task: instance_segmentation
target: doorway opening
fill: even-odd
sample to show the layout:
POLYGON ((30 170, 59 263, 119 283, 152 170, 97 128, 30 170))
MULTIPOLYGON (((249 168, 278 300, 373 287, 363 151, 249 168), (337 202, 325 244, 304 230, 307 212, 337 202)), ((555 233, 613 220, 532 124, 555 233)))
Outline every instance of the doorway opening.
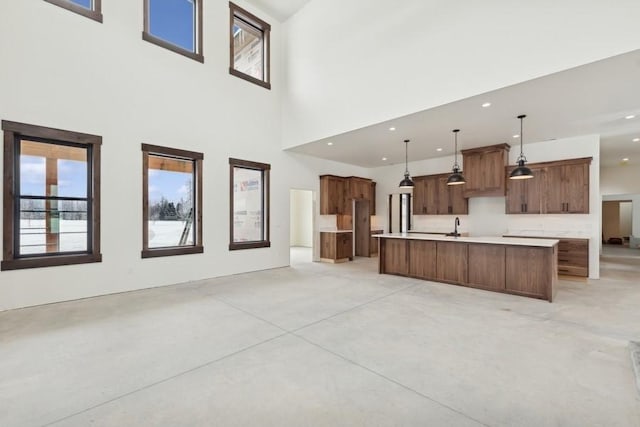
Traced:
POLYGON ((609 199, 602 202, 602 253, 603 257, 620 257, 637 258, 640 262, 640 206, 636 206, 633 199, 620 199, 613 200, 609 199))
POLYGON ((314 249, 314 193, 310 190, 290 189, 290 264, 311 263, 314 258, 313 247, 314 249))

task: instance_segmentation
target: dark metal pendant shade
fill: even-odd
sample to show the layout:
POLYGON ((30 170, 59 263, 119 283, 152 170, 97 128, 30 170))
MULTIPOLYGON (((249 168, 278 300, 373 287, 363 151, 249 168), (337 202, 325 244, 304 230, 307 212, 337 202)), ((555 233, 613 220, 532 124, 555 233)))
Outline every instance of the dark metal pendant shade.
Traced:
POLYGON ((517 160, 518 167, 515 168, 510 174, 509 178, 514 180, 529 179, 534 177, 532 172, 529 168, 525 166, 527 160, 523 153, 523 120, 527 115, 521 115, 517 117, 520 121, 520 125, 521 129, 520 134, 520 154, 517 160))
POLYGON ((466 181, 459 166, 457 162, 457 135, 460 130, 456 129, 452 131, 454 133, 455 137, 454 160, 454 164, 452 170, 452 174, 448 177, 447 181, 447 185, 458 185, 465 184, 466 181))
POLYGON ((404 140, 405 146, 405 171, 403 180, 400 182, 399 187, 403 189, 411 189, 414 187, 414 183, 411 178, 408 169, 408 143, 411 141, 407 139, 408 140, 404 140))

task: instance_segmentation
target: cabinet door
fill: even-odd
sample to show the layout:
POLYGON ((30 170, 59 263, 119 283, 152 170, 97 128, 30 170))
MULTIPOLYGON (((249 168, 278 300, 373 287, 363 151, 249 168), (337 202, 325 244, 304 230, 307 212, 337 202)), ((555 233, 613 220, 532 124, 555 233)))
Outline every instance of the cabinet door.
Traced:
MULTIPOLYGON (((525 212, 524 206, 525 202, 525 197, 527 182, 530 180, 509 179, 507 183, 506 204, 506 214, 519 214, 525 212)), ((509 172, 514 168, 510 168, 509 172)))
POLYGON ((372 215, 376 215, 376 182, 371 181, 370 186, 370 214, 372 215))
POLYGON ((505 182, 505 169, 506 153, 503 149, 499 151, 492 151, 484 153, 483 152, 481 161, 483 166, 483 191, 492 191, 501 192, 504 196, 505 182))
POLYGON ((344 205, 343 201, 344 197, 344 180, 338 177, 328 176, 322 176, 320 179, 320 213, 324 215, 338 214, 342 214, 344 209, 344 205))
POLYGON ((564 166, 551 166, 544 169, 545 171, 546 206, 545 213, 553 214, 558 213, 564 213, 564 208, 565 204, 564 197, 564 166))
POLYGON ((321 246, 320 251, 321 251, 320 256, 321 258, 330 259, 337 259, 336 246, 336 233, 329 233, 321 232, 320 235, 321 246))
POLYGON ((414 185, 412 201, 413 205, 413 215, 421 215, 426 214, 426 196, 425 192, 426 188, 426 180, 423 178, 415 178, 414 181, 414 185))
POLYGON ((352 233, 336 233, 336 240, 337 250, 336 248, 337 255, 337 259, 351 258, 353 256, 352 251, 352 233))
POLYGON ((465 284, 468 280, 468 244, 464 243, 444 242, 437 242, 436 247, 436 255, 437 259, 436 272, 436 278, 441 281, 465 284))
POLYGON ((447 185, 447 176, 438 178, 438 187, 437 210, 437 214, 444 215, 448 214, 452 214, 452 206, 450 198, 450 188, 455 187, 447 185))
POLYGON ((563 191, 564 193, 565 213, 589 213, 589 164, 574 164, 563 166, 563 170, 564 186, 563 191))
POLYGON ((524 206, 524 212, 530 214, 539 214, 543 212, 543 194, 542 189, 544 188, 545 176, 544 169, 540 168, 536 169, 532 167, 533 178, 522 180, 508 180, 511 181, 523 181, 525 189, 523 198, 524 206))
POLYGON ((407 275, 408 273, 408 263, 407 240, 390 238, 382 238, 379 243, 383 258, 381 267, 383 271, 380 273, 407 275))
POLYGON ((469 284, 475 286, 487 289, 498 290, 505 290, 505 247, 501 245, 477 244, 469 244, 468 252, 469 266, 469 284))
POLYGON ((521 247, 513 246, 506 246, 506 289, 515 293, 542 298, 548 298, 547 289, 551 287, 550 281, 552 274, 558 274, 547 270, 555 267, 554 263, 549 262, 550 258, 547 253, 552 248, 521 247))
POLYGON ((426 184, 425 188, 425 192, 426 208, 425 210, 426 214, 434 215, 438 213, 438 189, 439 179, 436 177, 428 177, 425 181, 426 184))
POLYGON ((465 193, 481 192, 484 188, 483 181, 482 158, 482 153, 474 153, 463 156, 463 172, 466 180, 466 184, 464 184, 465 189, 465 193))
POLYGON ((451 214, 458 215, 464 215, 468 214, 468 199, 464 197, 464 184, 460 185, 447 186, 449 189, 449 204, 451 207, 451 214))
POLYGON ((408 262, 409 266, 409 275, 415 277, 428 280, 436 278, 436 241, 416 240, 408 240, 409 252, 409 258, 408 262))

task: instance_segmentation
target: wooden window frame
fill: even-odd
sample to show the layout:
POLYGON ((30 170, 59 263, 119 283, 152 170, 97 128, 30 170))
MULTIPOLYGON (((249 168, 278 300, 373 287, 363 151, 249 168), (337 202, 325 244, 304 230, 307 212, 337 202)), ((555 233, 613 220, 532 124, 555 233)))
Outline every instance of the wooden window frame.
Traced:
POLYGON ((149 14, 150 10, 149 3, 150 0, 143 0, 144 16, 144 26, 142 34, 142 39, 146 41, 189 58, 204 64, 203 47, 203 0, 193 0, 197 3, 195 5, 196 15, 194 24, 195 28, 195 47, 194 51, 190 51, 165 40, 155 36, 150 33, 150 25, 149 14))
POLYGON ((146 144, 141 144, 141 148, 143 153, 142 165, 143 169, 142 214, 142 236, 143 248, 141 252, 141 258, 150 258, 203 253, 204 249, 202 241, 202 196, 203 192, 202 187, 202 175, 203 153, 189 151, 185 150, 146 144), (149 155, 157 155, 184 160, 190 160, 194 162, 195 192, 195 210, 194 217, 195 221, 194 240, 194 245, 188 246, 163 247, 159 248, 149 248, 148 235, 149 201, 148 187, 149 155))
POLYGON ((100 251, 100 150, 102 142, 101 136, 87 134, 3 120, 1 125, 4 132, 4 158, 3 209, 4 222, 3 227, 3 259, 0 265, 0 270, 10 270, 90 263, 103 261, 100 251), (19 141, 30 138, 36 138, 52 144, 69 143, 91 147, 88 151, 91 155, 90 162, 87 172, 91 186, 88 190, 88 206, 87 231, 91 237, 90 245, 85 253, 61 254, 54 254, 42 256, 15 257, 16 229, 16 185, 18 168, 16 164, 16 146, 19 141))
POLYGON ((93 9, 88 9, 76 4, 69 0, 43 0, 47 2, 63 8, 101 23, 103 22, 103 17, 101 7, 102 0, 93 0, 93 9))
POLYGON ((237 159, 233 158, 229 158, 230 172, 230 200, 229 204, 230 208, 230 224, 229 233, 230 237, 229 250, 238 250, 258 248, 271 247, 270 238, 270 172, 271 168, 270 164, 256 162, 237 159), (264 231, 263 240, 246 242, 234 242, 234 169, 235 167, 253 170, 257 170, 262 172, 263 210, 264 231))
POLYGON ((270 42, 270 37, 271 25, 232 2, 229 2, 230 14, 229 32, 230 38, 230 60, 229 73, 237 77, 265 88, 271 90, 271 82, 270 57, 271 53, 270 42), (234 57, 234 40, 233 33, 234 21, 237 16, 239 18, 262 32, 264 45, 263 56, 264 79, 261 80, 237 70, 234 67, 235 60, 234 57))

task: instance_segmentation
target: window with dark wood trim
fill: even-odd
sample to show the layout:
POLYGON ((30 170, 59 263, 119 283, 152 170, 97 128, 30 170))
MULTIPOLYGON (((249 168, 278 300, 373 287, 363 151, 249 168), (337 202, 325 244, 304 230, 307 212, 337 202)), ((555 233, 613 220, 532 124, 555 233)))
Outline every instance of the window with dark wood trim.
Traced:
POLYGON ((143 212, 142 219, 143 243, 142 258, 203 253, 202 234, 202 170, 203 154, 184 150, 146 144, 142 144, 143 160, 143 212))
POLYGON ((69 10, 73 12, 84 16, 101 23, 103 22, 103 16, 101 10, 101 0, 43 0, 49 3, 56 5, 69 10))
POLYGON ((271 166, 268 164, 230 158, 230 240, 229 249, 233 250, 270 247, 270 172, 271 166))
POLYGON ((142 36, 144 40, 202 63, 204 62, 203 49, 203 19, 202 9, 203 0, 143 0, 144 8, 144 27, 142 36))
POLYGON ((270 77, 270 35, 271 25, 230 1, 230 65, 229 72, 233 75, 271 90, 270 77))
POLYGON ((4 136, 3 258, 0 269, 7 270, 98 262, 102 260, 100 249, 100 151, 103 138, 99 136, 7 121, 2 121, 4 136))

